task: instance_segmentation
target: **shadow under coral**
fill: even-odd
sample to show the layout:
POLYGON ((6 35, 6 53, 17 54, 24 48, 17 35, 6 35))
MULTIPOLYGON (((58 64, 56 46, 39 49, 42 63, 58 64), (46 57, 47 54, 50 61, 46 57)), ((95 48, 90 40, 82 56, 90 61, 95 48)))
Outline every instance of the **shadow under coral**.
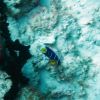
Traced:
MULTIPOLYGON (((26 85, 28 81, 28 79, 27 79, 22 75, 21 70, 22 67, 28 58, 32 57, 31 56, 28 50, 29 48, 29 46, 25 46, 19 43, 19 42, 17 39, 14 43, 10 38, 10 35, 8 30, 8 26, 6 14, 5 15, 6 10, 6 6, 3 2, 2 0, 0 2, 0 33, 1 37, 5 39, 5 43, 6 47, 5 49, 9 50, 8 51, 9 56, 5 55, 4 58, 4 63, 0 64, 4 67, 0 68, 0 69, 6 71, 8 75, 9 74, 12 77, 10 77, 12 81, 12 83, 13 83, 11 88, 6 94, 4 98, 4 100, 15 100, 18 93, 18 92, 21 88, 22 87, 26 85), (16 51, 20 52, 19 53, 19 55, 17 55, 16 51)), ((4 53, 6 54, 5 51, 4 53)))

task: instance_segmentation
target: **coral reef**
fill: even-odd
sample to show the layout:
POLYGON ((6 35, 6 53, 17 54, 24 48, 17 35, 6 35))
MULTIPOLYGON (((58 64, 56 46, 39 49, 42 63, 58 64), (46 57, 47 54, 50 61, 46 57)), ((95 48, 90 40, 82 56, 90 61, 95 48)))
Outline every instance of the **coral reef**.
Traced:
POLYGON ((27 84, 27 79, 24 77, 23 76, 21 72, 21 69, 23 65, 30 56, 28 49, 29 49, 29 46, 25 46, 19 43, 19 42, 17 39, 14 43, 10 38, 10 34, 9 33, 7 20, 6 9, 7 11, 6 6, 2 0, 0 0, 0 70, 4 71, 5 72, 9 75, 12 82, 12 84, 11 88, 4 96, 4 100, 15 100, 17 94, 19 90, 23 86, 26 84, 27 84))
POLYGON ((10 77, 6 72, 0 71, 0 100, 5 100, 3 99, 5 94, 9 91, 12 85, 12 80, 11 82, 10 77))
POLYGON ((100 14, 100 4, 98 0, 76 0, 78 1, 72 0, 45 0, 30 0, 32 1, 24 0, 26 1, 20 0, 3 0, 7 6, 7 16, 8 14, 7 21, 9 24, 8 28, 10 33, 10 36, 13 41, 19 40, 20 43, 26 46, 30 45, 29 51, 32 56, 31 58, 27 60, 26 64, 23 65, 22 71, 23 75, 29 79, 29 85, 33 90, 38 91, 38 94, 30 90, 29 87, 26 87, 21 90, 18 100, 22 100, 24 98, 25 100, 29 99, 30 100, 34 100, 36 95, 36 100, 100 100, 100 85, 99 87, 100 82, 99 78, 100 73, 99 69, 100 64, 98 59, 100 58, 100 30, 99 26, 100 14), (52 56, 52 52, 48 57, 41 52, 41 48, 46 46, 52 50, 57 55, 61 62, 60 66, 50 64, 49 61, 52 56), (41 99, 39 98, 44 97, 41 99))

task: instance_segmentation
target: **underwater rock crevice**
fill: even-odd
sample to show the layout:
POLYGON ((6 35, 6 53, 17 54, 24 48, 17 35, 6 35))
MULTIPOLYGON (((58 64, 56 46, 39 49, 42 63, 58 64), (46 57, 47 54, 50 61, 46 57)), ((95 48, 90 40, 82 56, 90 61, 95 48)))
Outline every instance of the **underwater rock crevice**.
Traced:
POLYGON ((2 34, 6 41, 7 47, 10 53, 10 58, 8 62, 8 68, 6 65, 5 70, 7 69, 9 74, 11 74, 12 79, 15 85, 14 84, 13 90, 18 86, 20 91, 18 96, 18 100, 25 98, 25 100, 37 98, 40 99, 40 95, 44 97, 43 100, 47 99, 48 100, 70 100, 68 99, 75 100, 97 100, 100 96, 100 82, 99 78, 100 74, 100 64, 98 59, 100 58, 99 35, 100 31, 98 27, 99 27, 99 20, 100 10, 96 10, 100 8, 100 5, 93 0, 89 1, 90 0, 76 0, 78 1, 72 0, 40 0, 42 5, 34 7, 33 2, 38 0, 27 1, 29 0, 18 0, 14 1, 14 0, 8 1, 10 0, 4 0, 7 7, 7 13, 9 8, 11 14, 7 14, 6 19, 5 24, 8 23, 7 28, 5 27, 9 34, 2 34), (44 53, 45 47, 41 53, 41 47, 45 45, 51 48, 52 53, 48 52, 44 53), (57 63, 50 63, 51 59, 58 61, 60 60, 62 62, 58 65, 54 65, 57 63), (28 81, 28 86, 22 87, 22 85, 25 81, 26 85, 28 81), (9 70, 15 68, 15 71, 9 70), (17 85, 21 83, 20 87, 17 85), (49 5, 50 9, 47 9, 49 5), (20 74, 22 76, 19 78, 20 74), (29 3, 32 2, 32 4, 29 3), (16 80, 13 79, 16 78, 16 80))
POLYGON ((10 79, 12 80, 12 84, 11 88, 6 94, 4 98, 4 100, 15 100, 15 99, 17 95, 17 94, 21 88, 21 86, 25 86, 23 85, 27 84, 28 79, 27 79, 23 76, 21 72, 21 68, 28 58, 32 57, 31 56, 28 50, 29 48, 29 46, 25 46, 19 43, 19 41, 17 40, 14 42, 11 40, 10 35, 8 28, 7 18, 6 13, 6 7, 5 2, 4 4, 2 0, 0 2, 0 34, 5 40, 6 49, 9 51, 6 53, 9 53, 8 56, 5 56, 4 60, 6 60, 6 64, 1 65, 4 67, 0 68, 0 69, 6 72, 10 75, 10 79), (16 51, 19 51, 19 55, 16 54, 16 51))

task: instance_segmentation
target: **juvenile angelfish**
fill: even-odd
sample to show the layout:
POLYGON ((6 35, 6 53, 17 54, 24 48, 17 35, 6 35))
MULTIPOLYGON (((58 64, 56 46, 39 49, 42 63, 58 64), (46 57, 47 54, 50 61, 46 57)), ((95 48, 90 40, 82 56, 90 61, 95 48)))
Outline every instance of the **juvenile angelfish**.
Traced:
POLYGON ((46 46, 42 48, 41 47, 41 52, 47 56, 50 60, 49 61, 50 64, 55 65, 60 65, 61 61, 60 63, 60 60, 56 54, 53 50, 46 46))

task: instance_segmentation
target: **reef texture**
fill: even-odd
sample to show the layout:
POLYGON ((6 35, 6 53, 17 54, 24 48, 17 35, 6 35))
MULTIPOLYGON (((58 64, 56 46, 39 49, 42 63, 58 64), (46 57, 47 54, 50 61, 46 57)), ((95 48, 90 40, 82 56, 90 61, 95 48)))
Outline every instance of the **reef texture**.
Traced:
POLYGON ((14 42, 17 38, 23 45, 30 45, 30 52, 32 56, 26 63, 23 67, 22 70, 23 75, 29 79, 29 87, 30 85, 32 90, 39 91, 38 93, 33 92, 27 87, 23 88, 20 93, 18 100, 100 100, 100 62, 99 63, 100 56, 100 4, 99 0, 4 0, 7 6, 8 10, 8 17, 7 21, 9 24, 8 28, 9 28, 11 38, 14 42), (59 65, 52 65, 50 62, 50 58, 43 54, 40 49, 47 46, 53 50, 59 58, 62 63, 59 65), (36 99, 34 99, 35 97, 36 95, 36 99), (39 98, 44 97, 41 99, 39 98))
POLYGON ((5 72, 0 71, 0 100, 5 100, 3 98, 6 93, 10 90, 12 83, 11 79, 10 81, 10 76, 5 72))

